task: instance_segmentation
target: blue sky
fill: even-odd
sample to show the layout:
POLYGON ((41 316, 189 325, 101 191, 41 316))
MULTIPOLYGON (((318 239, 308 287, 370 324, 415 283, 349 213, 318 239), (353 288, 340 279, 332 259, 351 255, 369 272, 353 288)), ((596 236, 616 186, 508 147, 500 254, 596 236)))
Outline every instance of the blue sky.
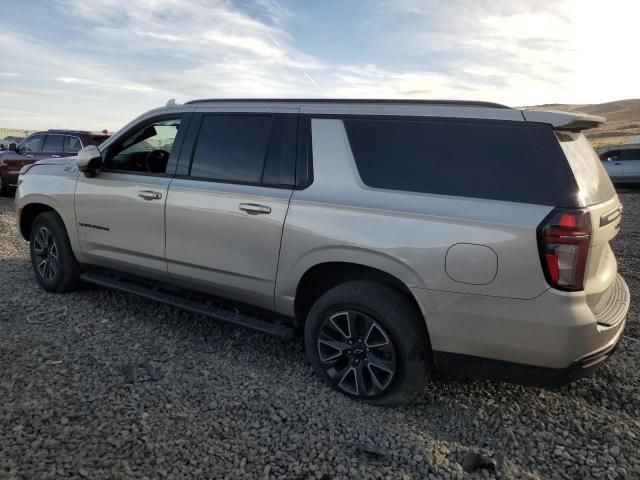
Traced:
POLYGON ((27 128, 60 128, 117 129, 143 111, 165 103, 171 97, 179 102, 202 97, 336 97, 481 99, 515 105, 550 103, 593 103, 640 96, 638 76, 636 25, 640 10, 636 0, 496 0, 489 2, 469 0, 350 0, 339 1, 249 0, 57 0, 45 1, 3 0, 0 22, 0 126, 27 128))

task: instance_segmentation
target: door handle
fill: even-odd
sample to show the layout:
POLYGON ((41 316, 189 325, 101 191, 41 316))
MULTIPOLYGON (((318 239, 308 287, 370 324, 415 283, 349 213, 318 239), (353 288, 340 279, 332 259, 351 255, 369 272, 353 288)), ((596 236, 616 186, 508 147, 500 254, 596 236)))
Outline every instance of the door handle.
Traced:
POLYGON ((145 200, 157 200, 162 198, 162 194, 159 192, 148 190, 140 190, 138 194, 139 197, 144 199, 145 200))
POLYGON ((266 214, 271 214, 271 208, 267 206, 250 203, 242 203, 239 205, 239 209, 251 215, 266 214))
POLYGON ((60 155, 54 155, 56 154, 52 155, 52 158, 60 158, 60 155))
POLYGON ((29 157, 30 157, 30 158, 34 156, 31 154, 27 154, 24 156, 29 157))
POLYGON ((622 163, 620 162, 614 162, 613 165, 622 165, 622 163))

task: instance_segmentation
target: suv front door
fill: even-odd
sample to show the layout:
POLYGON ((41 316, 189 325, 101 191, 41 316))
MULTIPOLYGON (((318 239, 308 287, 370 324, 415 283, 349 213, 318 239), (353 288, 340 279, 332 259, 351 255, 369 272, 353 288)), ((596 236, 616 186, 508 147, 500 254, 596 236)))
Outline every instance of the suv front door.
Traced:
POLYGON ((162 278, 167 276, 165 253, 165 231, 164 212, 168 186, 175 171, 176 163, 189 114, 176 114, 147 120, 133 127, 109 144, 103 152, 104 167, 92 177, 80 176, 76 187, 75 204, 80 247, 92 263, 137 274, 162 278))
POLYGON ((274 309, 274 289, 283 227, 295 180, 295 164, 298 121, 297 109, 284 109, 278 113, 249 112, 239 109, 233 113, 211 110, 193 115, 192 126, 185 144, 176 176, 170 185, 166 208, 166 251, 169 275, 182 285, 269 309, 274 309))

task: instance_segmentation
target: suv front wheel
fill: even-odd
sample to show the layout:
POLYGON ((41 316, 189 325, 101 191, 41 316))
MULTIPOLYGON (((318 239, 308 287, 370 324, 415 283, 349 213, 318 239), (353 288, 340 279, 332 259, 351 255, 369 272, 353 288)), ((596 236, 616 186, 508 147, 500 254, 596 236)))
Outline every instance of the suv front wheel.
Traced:
POLYGON ((338 391, 372 404, 391 405, 409 401, 422 391, 432 370, 432 360, 426 328, 422 317, 404 296, 388 286, 366 281, 351 281, 333 288, 320 297, 310 310, 305 327, 305 346, 311 363, 317 374, 338 391))
POLYGON ((30 252, 32 264, 38 281, 45 290, 53 292, 63 292, 72 290, 78 285, 80 269, 74 256, 71 247, 64 224, 57 213, 50 211, 42 213, 35 218, 30 233, 30 252))

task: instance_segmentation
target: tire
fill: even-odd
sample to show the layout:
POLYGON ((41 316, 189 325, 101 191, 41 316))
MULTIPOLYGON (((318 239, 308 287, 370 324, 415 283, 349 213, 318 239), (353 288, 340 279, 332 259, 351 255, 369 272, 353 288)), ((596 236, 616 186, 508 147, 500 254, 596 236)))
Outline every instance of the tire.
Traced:
POLYGON ((32 263, 37 280, 46 291, 60 293, 74 290, 79 283, 80 268, 74 256, 64 224, 57 213, 50 211, 39 214, 33 222, 30 235, 30 251, 32 263))
POLYGON ((333 388, 356 399, 377 405, 394 405, 409 402, 422 391, 433 370, 433 362, 427 330, 421 314, 403 295, 388 286, 368 281, 350 281, 333 288, 320 297, 311 308, 305 326, 304 335, 307 354, 316 373, 333 388))

